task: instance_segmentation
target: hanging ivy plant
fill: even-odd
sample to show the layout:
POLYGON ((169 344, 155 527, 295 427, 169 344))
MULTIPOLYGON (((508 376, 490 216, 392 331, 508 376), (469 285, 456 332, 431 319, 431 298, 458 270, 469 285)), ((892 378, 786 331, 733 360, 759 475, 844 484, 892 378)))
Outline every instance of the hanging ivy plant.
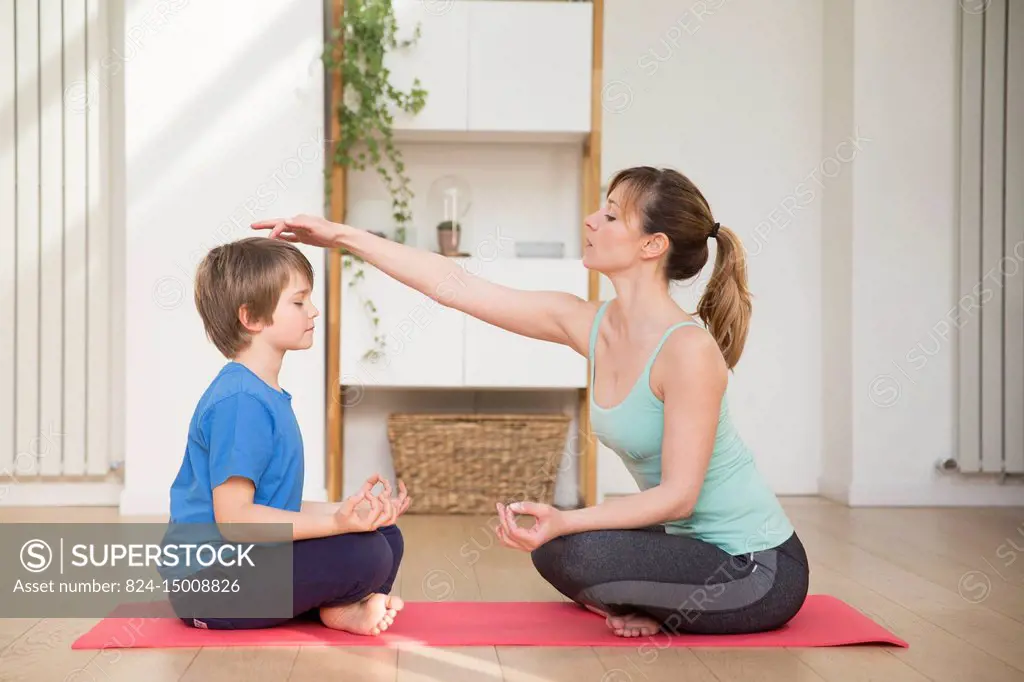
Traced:
MULTIPOLYGON (((397 26, 391 0, 345 0, 343 13, 332 28, 323 53, 325 68, 329 74, 340 73, 343 90, 342 97, 331 113, 339 122, 339 136, 333 143, 332 163, 354 170, 374 169, 390 196, 395 241, 404 243, 411 220, 411 202, 413 195, 400 151, 395 145, 392 131, 393 111, 398 110, 413 114, 418 113, 426 103, 426 93, 417 78, 408 92, 395 88, 390 81, 390 72, 384 63, 388 51, 411 47, 421 37, 418 25, 411 40, 396 39, 397 26)), ((381 358, 385 349, 385 341, 379 330, 379 320, 376 307, 370 297, 361 294, 363 309, 373 327, 374 346, 362 356, 372 361, 381 358)), ((343 250, 343 269, 355 269, 348 286, 358 289, 364 281, 363 260, 343 250)), ((327 168, 327 197, 331 194, 330 172, 327 168)))

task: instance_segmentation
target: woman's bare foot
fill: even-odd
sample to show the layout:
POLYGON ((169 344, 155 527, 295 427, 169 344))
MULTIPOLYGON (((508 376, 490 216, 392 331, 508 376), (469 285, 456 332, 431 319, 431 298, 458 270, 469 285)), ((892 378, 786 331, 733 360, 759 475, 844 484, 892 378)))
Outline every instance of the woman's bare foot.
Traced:
POLYGON ((584 604, 585 608, 598 615, 605 617, 607 626, 618 636, 627 637, 649 636, 660 632, 660 624, 654 619, 637 614, 632 614, 625 616, 613 616, 606 612, 589 605, 584 604))
POLYGON ((655 620, 649 617, 637 614, 632 614, 627 616, 609 616, 606 621, 607 625, 617 636, 624 637, 631 637, 650 636, 660 632, 660 624, 655 620))
POLYGON ((397 614, 405 605, 400 597, 377 593, 373 593, 356 603, 320 608, 320 619, 327 627, 361 635, 375 636, 386 630, 392 625, 397 614))

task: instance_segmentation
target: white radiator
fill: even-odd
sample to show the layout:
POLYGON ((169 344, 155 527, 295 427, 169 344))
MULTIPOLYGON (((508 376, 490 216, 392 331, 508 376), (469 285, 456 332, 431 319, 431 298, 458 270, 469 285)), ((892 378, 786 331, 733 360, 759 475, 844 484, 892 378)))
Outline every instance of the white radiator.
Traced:
POLYGON ((110 50, 102 0, 0 0, 0 316, 0 480, 9 485, 54 480, 76 482, 110 473, 110 320, 111 242, 106 120, 110 69, 116 54, 110 50))
POLYGON ((977 12, 961 12, 962 24, 961 180, 960 247, 959 444, 957 460, 961 472, 1024 474, 1024 3, 1019 0, 991 0, 977 12))

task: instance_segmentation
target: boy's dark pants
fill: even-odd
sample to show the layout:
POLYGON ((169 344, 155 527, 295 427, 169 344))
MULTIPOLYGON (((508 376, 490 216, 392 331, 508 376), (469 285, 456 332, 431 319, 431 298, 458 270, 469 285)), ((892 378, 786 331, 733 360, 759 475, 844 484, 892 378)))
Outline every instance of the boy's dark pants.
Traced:
MULTIPOLYGON (((212 629, 244 629, 267 628, 282 624, 295 618, 319 620, 319 607, 354 603, 373 593, 390 593, 404 553, 404 540, 397 525, 389 525, 367 533, 351 533, 297 541, 292 544, 293 614, 291 618, 194 618, 188 615, 192 611, 187 603, 172 596, 172 603, 178 616, 189 626, 212 629)), ((225 579, 224 568, 211 567, 193 575, 194 578, 225 579)))

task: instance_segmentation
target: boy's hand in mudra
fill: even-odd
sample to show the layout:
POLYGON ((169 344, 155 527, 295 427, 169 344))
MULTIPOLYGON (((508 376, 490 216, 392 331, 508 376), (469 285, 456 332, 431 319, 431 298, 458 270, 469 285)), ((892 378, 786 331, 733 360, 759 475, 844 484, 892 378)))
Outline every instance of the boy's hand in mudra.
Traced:
MULTIPOLYGON (((399 490, 399 495, 392 502, 395 508, 395 516, 396 518, 404 513, 408 509, 411 502, 407 489, 403 481, 398 480, 399 490)), ((384 482, 384 492, 381 494, 390 498, 392 490, 389 482, 385 478, 384 482)))
POLYGON ((377 475, 372 475, 364 484, 359 491, 343 501, 338 507, 335 513, 335 521, 340 533, 359 532, 369 532, 381 527, 394 524, 398 517, 408 509, 411 499, 403 482, 399 480, 399 497, 392 498, 392 489, 390 483, 377 475), (383 491, 378 495, 374 495, 370 492, 377 482, 383 483, 383 491))
POLYGON ((565 525, 563 512, 547 504, 523 501, 506 506, 500 503, 496 505, 500 524, 496 530, 498 538, 505 546, 526 551, 532 551, 549 541, 565 533, 565 525), (516 514, 534 517, 534 525, 529 528, 521 528, 516 522, 516 514))
POLYGON ((391 500, 382 496, 374 496, 361 491, 347 498, 339 504, 334 514, 334 520, 338 533, 351 533, 370 532, 394 522, 395 510, 391 500))
POLYGON ((397 498, 392 498, 393 490, 389 481, 385 478, 375 473, 366 480, 358 493, 354 497, 363 495, 365 499, 357 504, 356 509, 359 511, 369 509, 369 499, 376 497, 381 502, 386 499, 390 500, 396 511, 395 518, 404 513, 408 508, 412 500, 408 497, 406 485, 399 479, 399 494, 397 498), (374 497, 371 492, 378 482, 382 484, 382 492, 374 497))

